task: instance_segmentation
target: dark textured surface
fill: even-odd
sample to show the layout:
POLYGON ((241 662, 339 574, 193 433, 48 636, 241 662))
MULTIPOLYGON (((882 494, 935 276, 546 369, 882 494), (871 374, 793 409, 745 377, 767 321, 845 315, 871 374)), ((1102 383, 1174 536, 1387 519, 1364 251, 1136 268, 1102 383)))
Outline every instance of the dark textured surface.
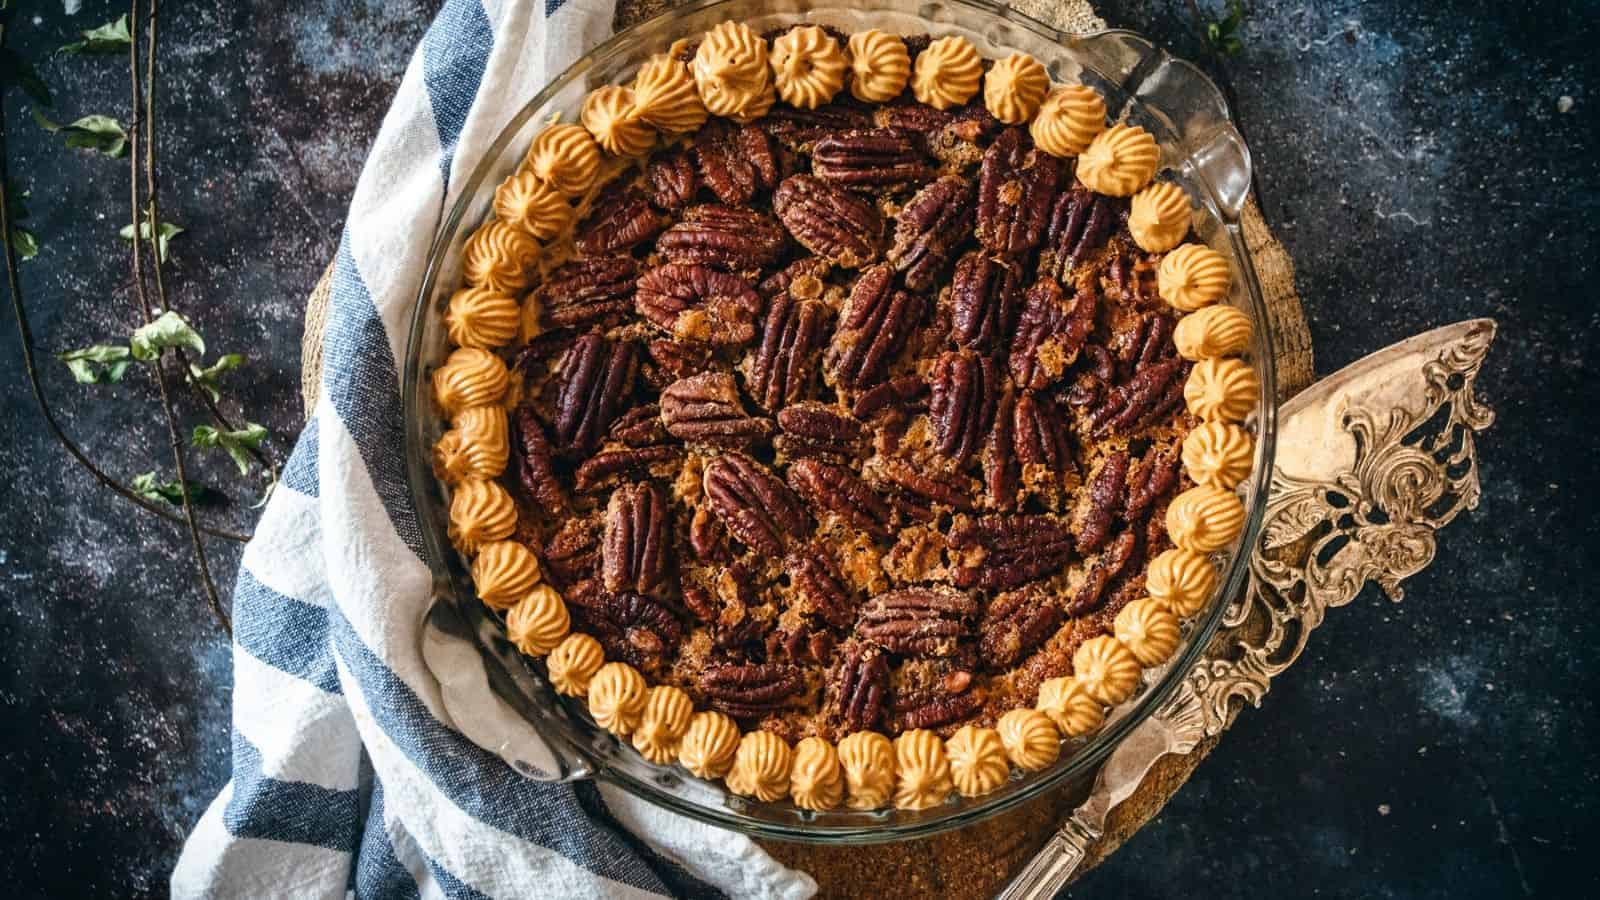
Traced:
MULTIPOLYGON (((1245 49, 1230 66, 1255 158, 1266 219, 1293 255, 1322 373, 1406 335, 1470 316, 1493 315, 1502 327, 1480 387, 1500 417, 1481 445, 1484 503, 1445 532, 1436 564, 1409 582, 1406 602, 1393 606, 1372 590, 1333 615, 1260 711, 1248 711, 1159 819, 1071 893, 1081 897, 1234 896, 1508 897, 1596 887, 1595 868, 1578 853, 1598 823, 1594 759, 1596 476, 1596 218, 1600 205, 1595 7, 1578 4, 1260 3, 1244 29, 1245 49)), ((0 448, 0 630, 8 641, 0 671, 6 742, 0 750, 0 868, 18 896, 159 894, 182 836, 227 777, 229 654, 189 581, 182 537, 93 488, 44 437, 21 383, 15 330, 0 332, 0 368, 9 383, 0 448)), ((232 380, 251 415, 271 427, 280 458, 301 416, 297 391, 302 301, 331 255, 362 157, 433 5, 327 2, 192 4, 166 28, 163 141, 165 218, 191 229, 174 242, 174 304, 192 314, 216 349, 248 352, 252 365, 232 380)), ((12 160, 44 251, 24 268, 40 349, 51 352, 127 332, 133 309, 118 228, 127 221, 125 164, 60 149, 27 119, 27 104, 7 98, 12 160)), ((49 385, 72 433, 123 477, 161 465, 164 437, 145 378, 114 388, 77 387, 48 359, 49 385)), ((57 94, 57 117, 127 112, 122 58, 44 58, 52 47, 114 15, 109 4, 67 2, 25 12, 12 44, 37 59, 57 94)), ((1180 2, 1103 3, 1110 24, 1144 30, 1188 56, 1198 53, 1180 2)), ((251 486, 239 486, 222 517, 248 526, 251 486)), ((238 554, 215 544, 224 581, 238 554)), ((207 467, 211 481, 232 484, 225 468, 207 467)))

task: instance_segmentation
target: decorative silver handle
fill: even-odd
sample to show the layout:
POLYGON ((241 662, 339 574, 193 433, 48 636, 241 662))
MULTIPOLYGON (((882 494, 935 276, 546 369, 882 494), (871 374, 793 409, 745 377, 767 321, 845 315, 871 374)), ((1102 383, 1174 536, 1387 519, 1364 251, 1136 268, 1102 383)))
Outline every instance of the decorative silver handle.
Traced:
POLYGON ((1054 897, 1069 881, 1086 856, 1090 845, 1101 837, 1102 831, 1074 815, 1049 840, 1045 845, 997 896, 998 900, 1034 900, 1054 897))

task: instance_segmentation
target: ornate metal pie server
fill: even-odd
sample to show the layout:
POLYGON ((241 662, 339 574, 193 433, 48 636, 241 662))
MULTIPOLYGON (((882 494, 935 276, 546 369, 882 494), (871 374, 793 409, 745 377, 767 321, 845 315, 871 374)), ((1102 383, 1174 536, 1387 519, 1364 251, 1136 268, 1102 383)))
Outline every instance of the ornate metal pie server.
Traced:
POLYGON ((1493 412, 1474 395, 1475 379, 1496 333, 1493 320, 1477 319, 1439 328, 1383 349, 1320 381, 1286 403, 1279 411, 1278 452, 1263 528, 1252 558, 1250 589, 1231 605, 1205 657, 1154 717, 1139 726, 1107 759, 1088 798, 1000 895, 1007 900, 1050 897, 1067 884, 1103 830, 1110 811, 1135 792, 1157 759, 1170 753, 1188 754, 1202 738, 1223 732, 1246 701, 1258 707, 1273 678, 1293 664, 1329 608, 1346 605, 1372 580, 1396 601, 1402 597, 1400 582, 1425 568, 1435 556, 1437 530, 1477 504, 1480 494, 1474 438, 1493 423, 1493 412))

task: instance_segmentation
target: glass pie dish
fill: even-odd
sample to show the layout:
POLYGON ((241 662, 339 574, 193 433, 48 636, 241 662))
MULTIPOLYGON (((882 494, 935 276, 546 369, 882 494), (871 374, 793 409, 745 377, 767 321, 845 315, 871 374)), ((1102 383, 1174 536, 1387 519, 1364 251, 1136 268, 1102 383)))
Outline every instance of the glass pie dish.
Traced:
POLYGON ((1238 220, 1251 180, 1249 155, 1215 86, 1190 64, 1172 58, 1135 34, 1118 30, 1077 37, 979 0, 889 0, 870 10, 807 0, 773 3, 750 0, 700 0, 622 32, 590 52, 521 107, 475 167, 432 244, 412 321, 403 380, 407 477, 435 584, 429 622, 437 632, 471 642, 482 654, 490 691, 533 726, 524 739, 506 742, 497 749, 520 773, 540 779, 598 778, 673 811, 756 836, 803 841, 867 843, 927 836, 1003 811, 1040 793, 1092 774, 1097 763, 1157 707, 1198 662, 1219 624, 1226 604, 1244 585, 1249 562, 1239 549, 1253 545, 1263 514, 1275 439, 1275 383, 1270 324, 1238 220), (556 696, 538 666, 513 647, 500 620, 477 600, 465 563, 447 540, 448 502, 430 467, 430 450, 448 425, 433 402, 428 376, 450 352, 442 312, 462 278, 461 249, 478 224, 490 216, 495 187, 516 169, 535 134, 554 116, 573 122, 585 96, 596 87, 627 82, 648 57, 727 20, 743 21, 759 33, 797 23, 826 25, 848 33, 873 27, 898 34, 963 35, 988 59, 1023 52, 1043 62, 1055 82, 1084 82, 1101 93, 1113 119, 1140 125, 1155 136, 1162 150, 1161 170, 1200 205, 1193 234, 1225 257, 1234 275, 1228 303, 1242 309, 1256 325, 1246 358, 1259 376, 1254 467, 1245 487, 1246 526, 1228 553, 1216 595, 1202 612, 1185 623, 1180 648, 1166 664, 1144 671, 1139 691, 1111 712, 1099 732, 1067 742, 1058 761, 1041 771, 1015 775, 996 791, 979 798, 952 797, 944 804, 920 812, 900 809, 806 811, 786 801, 766 803, 744 798, 674 767, 653 764, 593 722, 583 704, 556 696))

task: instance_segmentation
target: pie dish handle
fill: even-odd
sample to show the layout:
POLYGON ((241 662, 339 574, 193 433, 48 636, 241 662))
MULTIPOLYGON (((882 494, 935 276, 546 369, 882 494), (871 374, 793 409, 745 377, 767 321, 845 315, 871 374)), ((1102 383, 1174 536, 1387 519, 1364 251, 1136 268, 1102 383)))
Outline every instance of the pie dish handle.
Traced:
POLYGON ((1175 57, 1134 32, 1110 30, 1082 36, 1063 35, 1061 40, 1091 57, 1093 70, 1082 73, 1085 81, 1101 81, 1113 118, 1122 116, 1139 125, 1154 126, 1163 148, 1163 164, 1188 174, 1187 185, 1207 185, 1218 215, 1228 223, 1238 223, 1252 183, 1252 162, 1248 147, 1233 122, 1226 97, 1214 81, 1193 63, 1175 57))

